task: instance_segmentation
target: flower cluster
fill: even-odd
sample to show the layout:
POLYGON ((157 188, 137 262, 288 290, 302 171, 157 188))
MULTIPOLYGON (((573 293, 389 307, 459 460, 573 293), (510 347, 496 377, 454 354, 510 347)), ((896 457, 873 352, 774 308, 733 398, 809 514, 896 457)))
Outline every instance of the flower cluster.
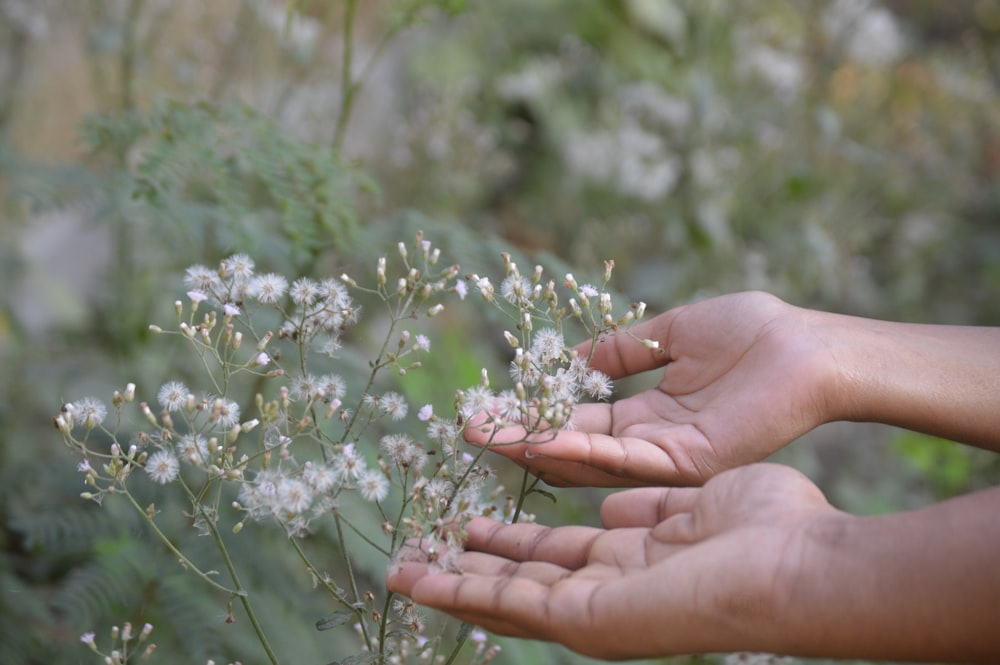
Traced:
POLYGON ((145 643, 153 629, 152 624, 145 623, 138 633, 134 633, 131 623, 125 622, 121 628, 117 626, 112 627, 110 633, 112 648, 108 653, 104 653, 98 648, 95 632, 89 632, 82 634, 79 640, 92 651, 102 657, 103 661, 106 665, 124 665, 129 662, 146 662, 152 655, 156 648, 156 644, 150 643, 143 648, 138 657, 138 661, 130 660, 130 652, 133 653, 136 648, 145 643))
MULTIPOLYGON (((99 399, 85 398, 66 404, 54 421, 66 442, 84 457, 79 467, 89 488, 82 496, 99 502, 112 493, 127 497, 185 566, 253 611, 236 575, 228 587, 195 566, 158 529, 156 508, 140 506, 131 490, 134 470, 156 485, 177 487, 189 503, 193 526, 214 539, 226 557, 221 527, 240 533, 249 521, 279 524, 311 574, 357 624, 364 652, 410 654, 419 662, 428 652, 419 613, 410 605, 380 606, 341 571, 331 575, 310 562, 298 541, 329 519, 339 535, 346 527, 393 564, 414 557, 455 570, 466 520, 483 514, 510 521, 532 518, 521 507, 534 485, 524 485, 519 496, 507 496, 482 458, 489 445, 472 454, 462 449, 463 431, 482 414, 493 427, 519 426, 527 436, 571 427, 573 408, 582 398, 605 399, 611 395, 611 379, 588 365, 593 345, 606 335, 622 331, 644 311, 641 303, 616 318, 607 286, 614 263, 607 262, 602 286, 580 285, 568 274, 560 287, 538 267, 526 278, 507 254, 498 295, 489 279, 472 273, 461 278, 457 264, 439 268, 440 251, 419 233, 412 243, 398 243, 394 258, 379 257, 369 283, 347 275, 319 280, 257 272, 253 259, 238 253, 212 269, 197 264, 186 271, 187 302, 175 301, 176 325, 150 330, 179 338, 206 371, 204 388, 191 388, 186 380, 171 379, 157 388, 155 402, 138 402, 141 427, 125 439, 125 407, 135 403, 136 387, 132 383, 112 395, 112 411, 99 399), (380 388, 388 378, 420 369, 431 339, 411 327, 442 313, 446 296, 465 298, 471 289, 500 309, 512 324, 504 336, 511 349, 510 386, 494 389, 484 368, 478 384, 458 391, 451 412, 427 404, 413 410, 402 391, 380 388), (385 305, 389 326, 380 349, 368 363, 368 376, 354 376, 338 353, 361 310, 354 297, 375 299, 385 305), (564 323, 579 322, 591 344, 571 349, 564 339, 564 323)), ((473 662, 489 661, 497 652, 476 632, 473 662)))

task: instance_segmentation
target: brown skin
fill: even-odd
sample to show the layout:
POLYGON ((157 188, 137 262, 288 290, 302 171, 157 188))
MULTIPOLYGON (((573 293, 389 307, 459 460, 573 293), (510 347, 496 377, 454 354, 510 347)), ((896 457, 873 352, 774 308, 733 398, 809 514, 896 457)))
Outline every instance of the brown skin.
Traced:
MULTIPOLYGON (((633 335, 659 340, 662 354, 626 336, 611 337, 595 350, 592 364, 615 378, 666 365, 657 387, 613 404, 579 406, 573 418, 577 429, 545 443, 494 444, 520 440, 522 432, 497 432, 490 447, 556 485, 704 485, 700 488, 645 488, 612 495, 601 510, 605 529, 511 525, 478 519, 469 525, 468 551, 460 557, 461 575, 433 573, 422 563, 406 563, 387 579, 389 588, 501 634, 557 641, 585 654, 607 658, 741 650, 830 657, 994 662, 1000 660, 1000 634, 994 627, 1000 588, 1000 487, 907 513, 861 519, 835 510, 807 478, 785 467, 755 463, 821 423, 843 419, 885 422, 996 449, 1000 448, 1000 330, 880 322, 795 308, 766 294, 748 292, 676 308, 632 329, 633 335)), ((482 446, 492 433, 472 430, 467 437, 482 446)))

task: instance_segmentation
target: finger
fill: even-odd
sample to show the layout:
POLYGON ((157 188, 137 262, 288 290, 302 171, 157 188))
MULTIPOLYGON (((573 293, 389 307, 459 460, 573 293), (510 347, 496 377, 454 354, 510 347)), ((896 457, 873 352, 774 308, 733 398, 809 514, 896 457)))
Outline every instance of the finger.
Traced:
MULTIPOLYGON (((668 332, 680 308, 676 308, 651 319, 630 327, 629 334, 618 334, 609 336, 597 342, 593 349, 590 365, 615 379, 664 366, 670 360, 668 350, 668 332), (642 339, 649 339, 660 343, 658 348, 649 348, 642 343, 642 339)), ((591 342, 585 342, 574 347, 581 356, 586 357, 591 351, 591 342)))
POLYGON ((507 524, 486 518, 477 518, 470 521, 466 527, 468 538, 466 544, 467 550, 487 553, 514 561, 543 561, 561 566, 571 571, 587 565, 590 548, 604 530, 590 527, 570 526, 551 528, 536 524, 507 524))
POLYGON ((700 491, 699 488, 673 487, 669 488, 639 488, 616 493, 606 497, 601 508, 601 519, 604 526, 609 529, 632 527, 652 527, 673 516, 691 511, 700 491))

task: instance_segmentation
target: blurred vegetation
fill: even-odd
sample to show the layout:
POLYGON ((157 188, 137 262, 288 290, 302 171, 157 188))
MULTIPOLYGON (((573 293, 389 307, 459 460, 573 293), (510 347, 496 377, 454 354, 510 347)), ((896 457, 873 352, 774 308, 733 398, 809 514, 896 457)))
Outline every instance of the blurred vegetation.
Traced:
MULTIPOLYGON (((497 266, 500 250, 516 251, 523 262, 583 273, 613 257, 618 291, 658 311, 694 298, 746 288, 764 288, 798 304, 879 318, 1000 326, 1000 2, 629 0, 287 0, 0 0, 0 360, 5 368, 0 397, 0 663, 85 663, 79 633, 124 621, 153 622, 163 659, 254 661, 243 626, 224 626, 222 609, 125 515, 80 501, 80 477, 49 423, 61 399, 100 393, 128 378, 151 390, 169 376, 171 352, 144 332, 146 324, 170 312, 184 267, 240 251, 284 274, 334 274, 371 266, 379 254, 420 228, 466 267, 497 266)), ((906 508, 993 483, 999 478, 996 456, 888 428, 840 424, 823 428, 778 456, 809 473, 840 506, 865 513, 906 508)), ((327 613, 277 539, 259 532, 238 542, 280 651, 297 663, 327 663, 353 652, 334 631, 316 633, 312 622, 327 613)), ((484 320, 445 318, 439 345, 451 345, 407 385, 412 394, 448 401, 452 389, 474 382, 480 366, 504 367, 484 320)), ((545 519, 593 521, 600 492, 563 492, 554 507, 538 506, 545 519)), ((505 640, 502 662, 584 662, 559 648, 505 640)), ((335 547, 319 533, 315 549, 335 547)))

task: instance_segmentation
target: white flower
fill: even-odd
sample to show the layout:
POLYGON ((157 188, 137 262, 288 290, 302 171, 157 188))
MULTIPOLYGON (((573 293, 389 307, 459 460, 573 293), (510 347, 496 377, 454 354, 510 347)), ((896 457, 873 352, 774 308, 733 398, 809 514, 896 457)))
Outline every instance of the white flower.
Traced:
POLYGON ((191 290, 186 293, 188 297, 195 305, 208 299, 207 294, 200 290, 191 290))
POLYGON ((227 429, 234 426, 239 422, 240 412, 240 407, 236 402, 218 397, 213 404, 212 417, 220 428, 227 429))
POLYGON ((401 465, 409 447, 412 443, 412 439, 407 435, 403 433, 396 433, 383 436, 380 441, 380 449, 385 456, 394 463, 401 465))
POLYGON ((433 415, 433 405, 429 404, 423 405, 418 412, 417 417, 420 421, 426 421, 430 420, 433 415))
POLYGON ((189 392, 187 387, 182 383, 178 381, 171 381, 162 385, 158 393, 158 400, 161 405, 166 411, 171 412, 180 410, 186 403, 189 392))
POLYGON ((590 369, 584 376, 581 382, 581 386, 582 390, 591 396, 600 400, 607 399, 612 394, 612 383, 609 376, 598 370, 590 369))
POLYGON ((379 402, 381 410, 392 417, 392 419, 397 421, 403 419, 407 415, 408 409, 408 405, 405 399, 401 394, 391 391, 383 394, 379 402))
POLYGON ((309 373, 293 379, 290 388, 290 393, 293 399, 302 400, 309 400, 314 398, 318 393, 320 386, 318 379, 309 373))
POLYGON ((344 448, 341 454, 333 460, 332 466, 338 478, 349 480, 356 480, 368 469, 365 460, 360 455, 353 444, 347 444, 344 448))
POLYGON ((185 285, 194 291, 211 292, 216 291, 220 286, 220 281, 216 271, 202 265, 195 265, 186 269, 184 281, 185 285))
POLYGON ((231 317, 237 317, 241 314, 239 307, 234 304, 230 303, 224 303, 223 310, 225 315, 231 317))
POLYGON ((179 470, 179 463, 175 455, 167 451, 160 450, 154 453, 147 459, 145 466, 145 470, 152 480, 161 484, 166 484, 173 481, 178 476, 179 470))
POLYGON ((455 291, 459 296, 461 300, 464 300, 467 295, 468 291, 468 287, 465 281, 459 281, 456 282, 454 287, 455 291))
POLYGON ((531 292, 531 286, 527 279, 517 275, 511 274, 505 278, 501 284, 501 295, 509 302, 513 304, 520 304, 526 302, 531 292))
POLYGON ((537 358, 539 362, 546 364, 557 361, 562 355, 565 349, 565 343, 563 335, 553 328, 546 328, 536 331, 532 340, 531 352, 537 358))
POLYGON ((292 515, 300 514, 306 511, 309 507, 312 501, 313 493, 309 485, 300 480, 292 478, 284 478, 278 483, 277 494, 282 510, 292 515))
POLYGON ((430 347, 430 341, 427 336, 422 334, 418 334, 415 339, 415 343, 414 348, 424 351, 429 351, 430 347))
POLYGON ((223 267, 226 275, 231 277, 237 281, 247 281, 253 276, 255 264, 253 260, 246 254, 235 254, 224 260, 223 267))
POLYGON ((307 462, 303 470, 303 479, 312 489, 318 493, 325 493, 332 489, 336 484, 336 473, 328 466, 324 464, 314 464, 311 462, 307 462))
POLYGON ((327 399, 342 399, 345 393, 346 387, 344 379, 338 375, 332 374, 328 374, 320 377, 317 381, 318 387, 323 391, 324 395, 327 399))
POLYGON ((199 434, 186 434, 179 439, 176 445, 177 451, 181 459, 186 462, 195 466, 200 466, 209 458, 208 444, 206 439, 199 434))
POLYGON ((467 389, 465 395, 465 399, 461 411, 464 416, 469 417, 478 413, 487 411, 492 407, 493 393, 489 388, 479 385, 467 389))
POLYGON ((278 302, 288 289, 288 285, 287 281, 283 276, 273 273, 267 274, 255 277, 249 282, 248 289, 248 294, 263 304, 273 304, 278 302))
POLYGON ((73 404, 74 408, 73 416, 75 421, 82 423, 85 428, 92 429, 102 423, 107 414, 107 408, 103 402, 93 397, 86 397, 77 401, 73 404))
POLYGON ((319 284, 313 280, 304 277, 296 280, 292 285, 290 291, 290 295, 293 301, 300 306, 309 306, 320 296, 319 284))
POLYGON ((358 483, 358 489, 362 497, 366 500, 372 502, 379 502, 385 499, 388 494, 389 486, 388 481, 381 471, 373 469, 363 474, 358 483))

